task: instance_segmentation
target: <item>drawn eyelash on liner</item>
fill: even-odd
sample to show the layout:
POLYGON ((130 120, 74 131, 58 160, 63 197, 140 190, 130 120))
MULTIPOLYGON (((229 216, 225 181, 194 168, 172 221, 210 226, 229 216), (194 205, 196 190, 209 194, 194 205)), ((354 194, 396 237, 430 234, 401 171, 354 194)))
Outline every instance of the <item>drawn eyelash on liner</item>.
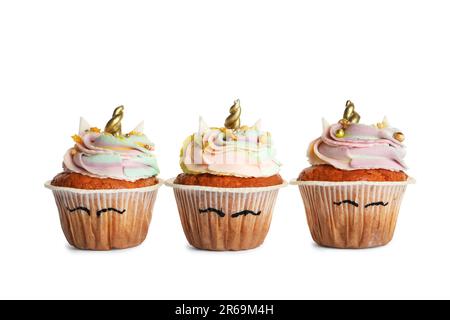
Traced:
POLYGON ((121 214, 125 213, 126 211, 125 209, 123 210, 122 211, 114 208, 107 208, 99 210, 98 210, 96 214, 97 214, 97 218, 98 217, 103 213, 110 211, 111 211, 121 214))
POLYGON ((219 216, 221 217, 225 217, 225 213, 223 211, 213 208, 209 208, 205 209, 199 209, 199 212, 202 213, 214 212, 215 213, 219 216))
POLYGON ((333 202, 333 204, 340 206, 342 204, 350 204, 356 207, 359 207, 359 204, 354 201, 350 200, 342 200, 344 201, 337 202, 333 202))
POLYGON ((390 203, 389 202, 383 203, 385 202, 375 202, 373 203, 372 203, 365 205, 365 208, 367 208, 371 206, 386 206, 390 203))
MULTIPOLYGON (((255 212, 251 210, 244 210, 239 212, 238 212, 231 215, 231 218, 237 218, 242 215, 246 216, 246 215, 250 214, 255 216, 259 216, 261 213, 261 211, 255 212)), ((206 209, 199 209, 199 212, 202 213, 214 212, 215 213, 222 218, 225 217, 225 213, 221 210, 213 208, 208 208, 206 209)))
POLYGON ((261 213, 261 211, 256 212, 249 210, 243 210, 243 211, 235 213, 231 215, 232 218, 236 218, 242 215, 246 216, 246 215, 250 214, 255 216, 259 216, 261 213))
POLYGON ((82 211, 86 212, 89 216, 90 214, 90 210, 88 208, 84 207, 78 207, 71 209, 67 207, 66 209, 71 213, 73 213, 79 210, 82 211))

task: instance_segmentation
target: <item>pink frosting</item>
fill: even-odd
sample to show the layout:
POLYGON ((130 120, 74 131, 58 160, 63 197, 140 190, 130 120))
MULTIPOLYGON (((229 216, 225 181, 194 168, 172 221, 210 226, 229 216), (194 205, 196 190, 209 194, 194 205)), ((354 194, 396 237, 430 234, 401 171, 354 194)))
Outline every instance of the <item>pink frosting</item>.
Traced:
POLYGON ((118 137, 105 133, 93 132, 87 131, 78 136, 79 140, 74 147, 68 150, 64 157, 64 166, 65 170, 90 176, 104 178, 110 178, 131 181, 155 176, 160 172, 153 152, 154 146, 144 134, 138 134, 118 137))
POLYGON ((335 132, 342 127, 339 123, 329 126, 325 126, 322 136, 312 142, 308 151, 308 157, 311 165, 328 164, 336 168, 344 170, 369 169, 385 169, 393 171, 405 171, 407 168, 403 160, 406 152, 404 145, 393 137, 398 130, 390 127, 379 129, 379 127, 360 124, 353 124, 345 130, 345 136, 342 138, 337 138, 335 132))
POLYGON ((280 164, 275 158, 275 152, 273 148, 270 136, 267 132, 260 132, 257 127, 252 127, 245 130, 239 129, 233 132, 218 128, 206 128, 197 134, 191 136, 186 140, 182 149, 180 162, 184 172, 191 174, 209 173, 216 175, 225 175, 243 177, 267 177, 278 174, 280 169, 280 164))

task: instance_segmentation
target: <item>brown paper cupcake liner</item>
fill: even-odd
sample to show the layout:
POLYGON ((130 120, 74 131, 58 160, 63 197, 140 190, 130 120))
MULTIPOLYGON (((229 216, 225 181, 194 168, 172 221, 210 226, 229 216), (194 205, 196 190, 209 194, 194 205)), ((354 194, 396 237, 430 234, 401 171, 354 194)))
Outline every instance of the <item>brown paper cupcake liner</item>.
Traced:
POLYGON ((62 229, 69 244, 79 249, 100 250, 122 249, 137 246, 146 239, 154 205, 158 190, 163 182, 161 181, 156 185, 143 188, 111 190, 85 190, 52 186, 48 181, 45 186, 53 191, 59 213, 62 229))
POLYGON ((286 186, 286 184, 276 186, 259 188, 220 188, 180 185, 173 183, 174 178, 165 183, 173 188, 184 232, 189 243, 193 246, 200 249, 221 251, 228 250, 244 250, 256 248, 263 243, 269 230, 276 199, 280 188, 286 186))
POLYGON ((311 234, 315 242, 322 246, 340 248, 368 248, 386 245, 392 240, 403 196, 408 184, 414 183, 413 179, 403 182, 331 182, 309 181, 293 181, 292 184, 298 185, 304 204, 308 223, 311 234))

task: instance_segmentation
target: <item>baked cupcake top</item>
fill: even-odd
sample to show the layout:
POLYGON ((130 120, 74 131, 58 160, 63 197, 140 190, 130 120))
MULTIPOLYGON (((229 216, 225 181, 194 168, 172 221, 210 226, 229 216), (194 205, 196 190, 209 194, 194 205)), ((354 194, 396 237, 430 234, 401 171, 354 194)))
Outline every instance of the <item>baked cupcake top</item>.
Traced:
POLYGON ((405 171, 407 168, 403 160, 405 156, 406 149, 403 143, 404 139, 404 135, 398 130, 390 126, 386 118, 382 122, 375 125, 369 125, 359 124, 360 116, 355 112, 353 102, 347 101, 343 119, 336 124, 330 125, 323 119, 323 132, 321 137, 313 141, 310 145, 307 154, 309 161, 312 165, 318 165, 327 164, 342 170, 375 169, 384 169, 394 171, 405 171))
POLYGON ((225 176, 248 177, 269 177, 278 174, 280 170, 280 164, 275 158, 275 151, 273 147, 270 133, 261 131, 259 121, 253 126, 249 127, 240 125, 240 119, 241 109, 239 100, 236 100, 234 104, 230 109, 230 114, 225 123, 225 127, 208 127, 201 117, 198 132, 191 135, 186 139, 181 150, 180 159, 180 164, 184 173, 189 174, 209 174, 225 176))
POLYGON ((135 181, 141 179, 149 178, 159 174, 159 170, 156 159, 154 155, 154 145, 143 133, 143 122, 128 134, 122 134, 121 129, 121 121, 123 117, 123 105, 115 109, 112 119, 109 121, 103 131, 95 127, 91 127, 82 117, 80 123, 79 133, 72 137, 76 144, 65 153, 63 166, 65 171, 72 172, 94 177, 103 178, 110 178, 129 181, 135 181))

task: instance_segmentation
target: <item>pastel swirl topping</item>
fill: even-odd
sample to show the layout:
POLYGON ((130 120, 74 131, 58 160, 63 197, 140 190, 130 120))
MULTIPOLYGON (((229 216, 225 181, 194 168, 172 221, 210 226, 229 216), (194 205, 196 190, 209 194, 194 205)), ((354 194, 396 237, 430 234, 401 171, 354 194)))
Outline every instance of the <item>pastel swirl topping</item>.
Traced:
POLYGON ((267 132, 261 132, 259 123, 252 127, 243 126, 233 130, 225 128, 210 128, 200 118, 200 127, 198 133, 191 135, 185 141, 182 148, 180 158, 180 164, 184 172, 188 174, 199 174, 206 173, 217 175, 244 177, 268 177, 278 174, 280 169, 280 163, 274 159, 275 153, 272 143, 270 134, 267 132))
POLYGON ((126 135, 114 135, 89 126, 83 118, 80 122, 80 131, 78 135, 72 136, 75 142, 75 146, 67 151, 64 157, 64 161, 63 165, 65 170, 90 176, 102 178, 111 178, 129 181, 134 181, 155 176, 159 174, 159 170, 156 159, 154 155, 154 145, 142 132, 142 125, 126 135))
POLYGON ((311 143, 307 153, 309 161, 312 165, 327 164, 339 169, 346 170, 369 169, 384 169, 394 171, 405 171, 407 168, 403 160, 406 153, 406 149, 402 143, 404 136, 397 129, 390 127, 386 119, 383 122, 373 126, 356 123, 346 124, 341 121, 337 124, 329 125, 324 121, 322 136, 311 143))

